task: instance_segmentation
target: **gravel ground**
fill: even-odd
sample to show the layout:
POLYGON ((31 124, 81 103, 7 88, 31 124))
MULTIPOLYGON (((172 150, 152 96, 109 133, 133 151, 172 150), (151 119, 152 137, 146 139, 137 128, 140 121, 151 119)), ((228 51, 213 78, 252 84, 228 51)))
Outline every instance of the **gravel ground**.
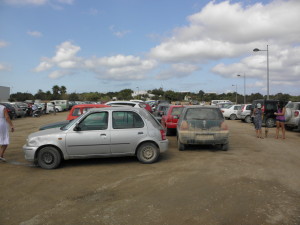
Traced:
POLYGON ((37 118, 21 118, 13 121, 16 131, 11 134, 11 144, 8 148, 5 155, 7 163, 0 162, 1 178, 0 225, 51 225, 66 224, 75 225, 79 224, 116 225, 145 225, 149 224, 170 225, 196 224, 215 225, 251 225, 255 224, 266 225, 300 225, 300 133, 287 131, 285 140, 275 138, 275 128, 270 129, 268 138, 262 139, 257 139, 252 125, 237 121, 227 121, 230 129, 230 146, 227 152, 219 151, 210 146, 194 147, 182 152, 178 151, 175 136, 168 137, 170 141, 169 151, 161 155, 160 160, 156 163, 148 165, 142 164, 134 157, 79 160, 72 160, 64 162, 60 168, 55 170, 44 170, 25 161, 22 149, 28 134, 38 129, 41 125, 66 119, 67 112, 51 115, 47 115, 37 118))

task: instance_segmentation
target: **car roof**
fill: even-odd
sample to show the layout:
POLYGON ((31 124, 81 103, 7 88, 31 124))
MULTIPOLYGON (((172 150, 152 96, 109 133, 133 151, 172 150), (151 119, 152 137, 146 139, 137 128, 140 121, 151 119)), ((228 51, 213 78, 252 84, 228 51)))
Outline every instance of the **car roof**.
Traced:
POLYGON ((139 111, 137 112, 144 111, 142 112, 147 111, 144 108, 140 108, 128 107, 107 107, 103 108, 94 108, 89 110, 89 112, 94 112, 109 111, 139 111))
POLYGON ((94 108, 109 107, 107 105, 103 104, 78 104, 80 105, 75 105, 71 108, 94 108))

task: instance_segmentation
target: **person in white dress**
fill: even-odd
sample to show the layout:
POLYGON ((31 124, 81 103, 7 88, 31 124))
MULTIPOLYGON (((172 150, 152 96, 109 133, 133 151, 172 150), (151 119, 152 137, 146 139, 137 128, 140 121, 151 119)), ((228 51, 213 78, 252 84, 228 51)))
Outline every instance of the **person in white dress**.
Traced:
POLYGON ((0 152, 0 161, 6 161, 4 157, 4 153, 7 148, 9 144, 9 129, 8 124, 11 128, 11 131, 14 132, 14 127, 11 121, 5 106, 4 106, 0 104, 0 147, 1 145, 0 152))

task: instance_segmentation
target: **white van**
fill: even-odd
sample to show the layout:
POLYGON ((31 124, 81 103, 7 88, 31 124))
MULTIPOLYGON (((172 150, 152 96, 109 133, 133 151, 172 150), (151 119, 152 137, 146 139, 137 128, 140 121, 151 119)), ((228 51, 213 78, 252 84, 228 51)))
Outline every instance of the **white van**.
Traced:
POLYGON ((217 105, 219 103, 233 103, 229 100, 212 100, 211 103, 211 105, 217 105))

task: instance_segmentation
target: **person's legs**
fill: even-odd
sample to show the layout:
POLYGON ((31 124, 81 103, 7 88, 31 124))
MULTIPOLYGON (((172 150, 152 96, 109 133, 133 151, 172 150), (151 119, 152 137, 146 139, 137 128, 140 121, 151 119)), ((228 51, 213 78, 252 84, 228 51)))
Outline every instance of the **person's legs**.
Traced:
POLYGON ((280 122, 280 124, 282 132, 282 139, 285 139, 285 126, 284 122, 280 122))
POLYGON ((4 158, 4 154, 6 149, 8 145, 2 145, 0 149, 0 157, 3 158, 4 158))
POLYGON ((279 133, 279 129, 280 125, 279 121, 276 121, 276 134, 275 138, 278 139, 279 133))

